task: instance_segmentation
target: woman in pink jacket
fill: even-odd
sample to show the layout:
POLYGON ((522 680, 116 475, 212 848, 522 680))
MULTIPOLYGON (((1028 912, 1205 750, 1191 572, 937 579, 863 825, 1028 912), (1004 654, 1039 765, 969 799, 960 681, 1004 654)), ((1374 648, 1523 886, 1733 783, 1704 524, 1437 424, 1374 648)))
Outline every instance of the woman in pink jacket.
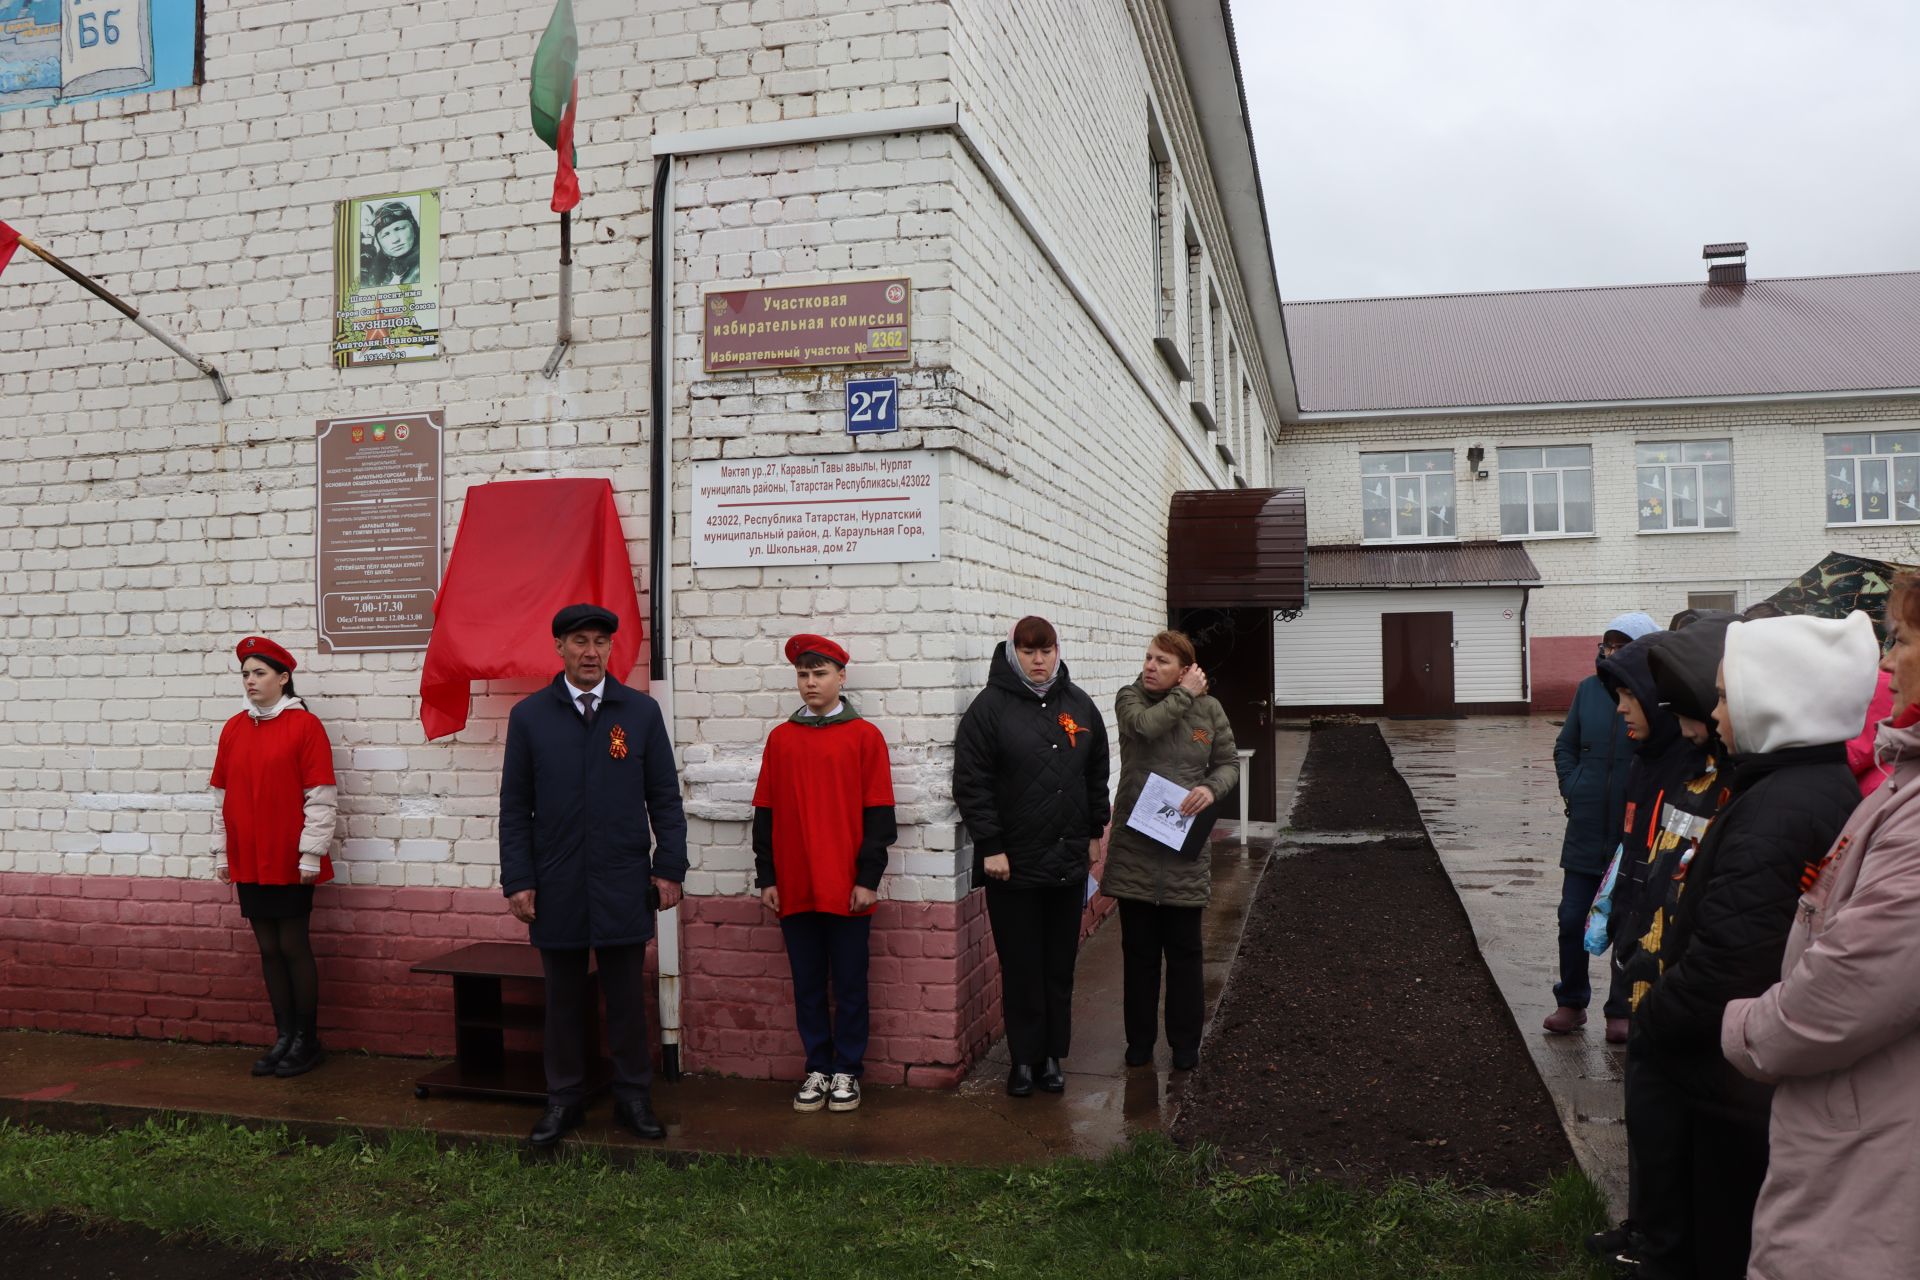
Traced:
POLYGON ((1784 957, 1783 980, 1757 998, 1730 1001, 1722 1020, 1722 1048, 1729 1062, 1749 1077, 1777 1084, 1771 1114, 1769 1171, 1755 1213, 1748 1280, 1798 1280, 1819 1275, 1859 1280, 1911 1280, 1920 1274, 1920 710, 1920 578, 1902 576, 1887 610, 1891 645, 1880 666, 1892 675, 1893 705, 1902 709, 1878 729, 1878 756, 1888 780, 1860 803, 1832 849, 1803 874, 1803 895, 1784 957))

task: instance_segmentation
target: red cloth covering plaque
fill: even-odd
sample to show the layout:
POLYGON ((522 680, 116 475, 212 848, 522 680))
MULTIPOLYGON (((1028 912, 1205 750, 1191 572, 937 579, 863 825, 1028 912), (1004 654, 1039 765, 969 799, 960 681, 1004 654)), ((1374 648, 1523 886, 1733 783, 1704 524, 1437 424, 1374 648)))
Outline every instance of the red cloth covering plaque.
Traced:
POLYGON ((569 603, 594 603, 610 609, 619 619, 607 668, 616 679, 645 690, 644 668, 637 681, 627 681, 642 653, 643 628, 639 599, 611 484, 606 479, 547 479, 487 483, 469 490, 444 579, 434 603, 435 620, 421 675, 421 721, 428 740, 456 733, 468 723, 471 680, 552 677, 562 668, 551 631, 552 616, 569 603))

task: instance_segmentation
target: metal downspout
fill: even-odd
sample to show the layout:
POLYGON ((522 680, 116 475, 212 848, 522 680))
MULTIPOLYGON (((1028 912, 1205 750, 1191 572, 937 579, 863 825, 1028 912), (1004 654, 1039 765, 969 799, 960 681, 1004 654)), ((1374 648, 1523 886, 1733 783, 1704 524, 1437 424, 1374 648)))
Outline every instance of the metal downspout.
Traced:
POLYGON ((1528 616, 1531 588, 1523 587, 1519 623, 1522 665, 1522 702, 1527 704, 1529 714, 1531 711, 1531 664, 1528 616))
MULTIPOLYGON (((671 180, 672 156, 661 156, 656 163, 651 230, 652 263, 650 309, 651 415, 649 521, 649 600, 651 648, 650 679, 653 695, 661 704, 670 739, 677 735, 672 670, 668 658, 671 645, 670 619, 671 496, 668 471, 671 385, 672 249, 670 242, 672 190, 671 180)), ((680 1079, 681 1007, 680 915, 677 909, 658 914, 656 940, 663 1079, 674 1081, 680 1079)))

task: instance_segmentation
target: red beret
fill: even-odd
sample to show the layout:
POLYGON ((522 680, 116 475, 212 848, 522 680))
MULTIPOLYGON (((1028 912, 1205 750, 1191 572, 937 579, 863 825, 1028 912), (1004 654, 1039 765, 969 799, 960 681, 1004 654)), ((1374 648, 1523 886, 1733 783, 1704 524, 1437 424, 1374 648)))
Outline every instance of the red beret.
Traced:
POLYGON ((796 663, 801 656, 810 653, 819 655, 844 668, 849 660, 849 655, 843 647, 826 637, 813 634, 799 634, 790 638, 785 645, 785 655, 790 663, 796 663))
POLYGON ((288 671, 295 670, 297 663, 293 656, 284 648, 270 639, 259 636, 248 636, 236 646, 236 655, 243 664, 248 658, 257 657, 277 664, 288 671))

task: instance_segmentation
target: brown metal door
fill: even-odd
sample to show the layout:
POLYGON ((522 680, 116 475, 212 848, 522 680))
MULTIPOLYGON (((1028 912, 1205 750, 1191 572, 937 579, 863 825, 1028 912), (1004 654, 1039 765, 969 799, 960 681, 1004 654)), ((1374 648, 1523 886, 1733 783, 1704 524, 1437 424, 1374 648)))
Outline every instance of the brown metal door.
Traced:
POLYGON ((1387 715, 1440 716, 1455 714, 1453 616, 1451 612, 1382 614, 1383 709, 1387 715))
MULTIPOLYGON (((1265 608, 1187 611, 1178 619, 1195 643, 1198 662, 1208 675, 1212 694, 1226 710, 1238 749, 1256 751, 1243 770, 1241 786, 1248 786, 1249 821, 1272 822, 1276 816, 1274 765, 1275 734, 1271 703, 1274 684, 1273 611, 1265 608)), ((1238 794, 1223 795, 1219 818, 1237 820, 1240 807, 1238 794)))

